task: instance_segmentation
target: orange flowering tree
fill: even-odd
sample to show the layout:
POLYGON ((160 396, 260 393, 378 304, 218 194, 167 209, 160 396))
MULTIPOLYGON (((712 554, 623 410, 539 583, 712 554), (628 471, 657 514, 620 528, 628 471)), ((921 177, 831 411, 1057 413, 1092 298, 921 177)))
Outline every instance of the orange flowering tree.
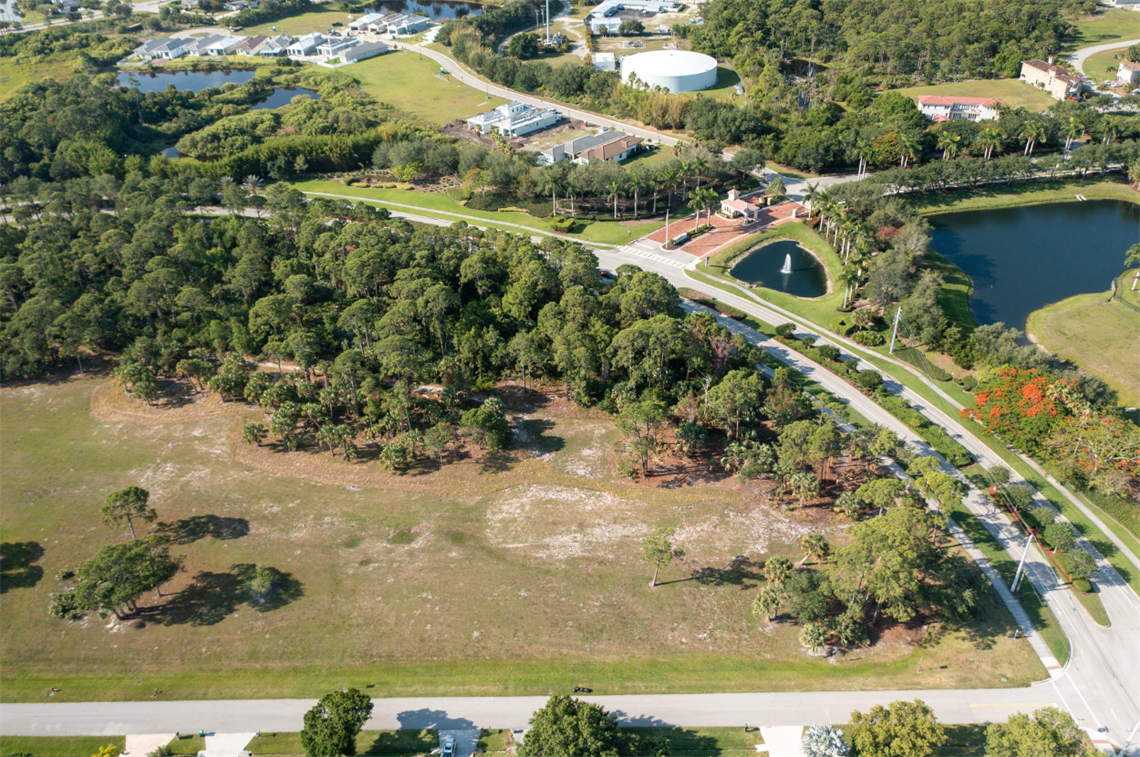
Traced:
POLYGON ((1035 369, 1025 370, 1006 367, 998 370, 975 392, 975 406, 961 410, 961 417, 975 421, 1010 444, 1030 453, 1045 452, 1065 470, 1106 491, 1125 494, 1140 475, 1140 428, 1114 412, 1106 413, 1092 406, 1077 390, 1073 382, 1056 378, 1035 369))
POLYGON ((975 405, 961 411, 962 417, 979 423, 1008 443, 1030 453, 1040 449, 1057 424, 1071 414, 1068 403, 1074 398, 1072 382, 1054 378, 1035 369, 1026 370, 1007 367, 999 370, 974 393, 975 405))

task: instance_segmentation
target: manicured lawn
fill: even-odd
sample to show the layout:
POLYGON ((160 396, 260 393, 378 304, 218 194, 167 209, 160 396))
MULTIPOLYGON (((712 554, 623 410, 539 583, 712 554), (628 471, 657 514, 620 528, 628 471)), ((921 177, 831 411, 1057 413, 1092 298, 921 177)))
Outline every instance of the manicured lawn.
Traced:
POLYGON ((465 119, 503 104, 503 99, 485 94, 448 76, 439 74, 439 65, 430 59, 409 51, 392 51, 382 55, 339 70, 355 77, 363 89, 377 99, 404 111, 418 115, 437 125, 443 125, 458 119, 465 119))
MULTIPOLYGON (((948 513, 1009 585, 1016 573, 1017 563, 1000 545, 979 520, 959 502, 946 509, 948 513)), ((1017 594, 1020 602, 1053 655, 1063 665, 1068 659, 1070 651, 1069 643, 1056 617, 1033 588, 1029 581, 1023 581, 1017 594)))
MULTIPOLYGON (((405 755, 426 754, 439 747, 438 733, 434 730, 396 730, 394 731, 363 731, 358 734, 356 741, 356 754, 361 755, 405 755)), ((255 755, 305 755, 299 732, 271 733, 263 732, 249 743, 247 749, 255 755)))
MULTIPOLYGON (((773 553, 796 557, 800 535, 819 526, 810 512, 774 513, 759 504, 756 492, 732 482, 665 488, 630 483, 612 470, 608 453, 617 437, 612 421, 594 411, 520 406, 519 427, 526 432, 500 460, 468 459, 401 477, 385 473, 366 457, 350 464, 314 451, 279 453, 241 443, 242 406, 186 406, 169 426, 160 415, 142 423, 137 406, 114 393, 101 394, 91 415, 92 393, 107 377, 92 377, 0 389, 0 532, 5 543, 33 544, 34 573, 6 589, 0 621, 0 700, 43 702, 51 685, 60 689, 52 701, 143 699, 158 687, 166 698, 314 697, 347 684, 379 696, 548 694, 586 681, 599 693, 1020 686, 1045 676, 1026 643, 1011 639, 1010 616, 992 605, 969 629, 947 631, 929 646, 884 645, 831 661, 804 656, 794 623, 763 630, 750 613, 761 561, 773 553), (166 586, 162 600, 149 593, 132 621, 58 621, 45 612, 60 572, 127 534, 100 524, 97 505, 107 492, 131 484, 144 486, 186 570, 166 586), (651 592, 639 545, 645 533, 661 525, 676 527, 686 555, 663 572, 671 584, 651 592), (280 607, 251 607, 234 566, 269 565, 289 574, 291 591, 280 607), (724 580, 689 580, 696 570, 715 570, 724 580), (737 555, 749 555, 749 562, 730 570, 737 555)), ((827 527, 832 544, 843 544, 843 530, 827 527)))
POLYGON ((894 91, 916 98, 921 95, 953 95, 971 97, 999 98, 1008 107, 1024 107, 1032 111, 1045 111, 1056 101, 1046 93, 1016 79, 996 79, 946 83, 942 84, 904 88, 894 91))
POLYGON ((121 752, 125 747, 125 736, 76 736, 72 737, 58 736, 31 737, 26 736, 0 736, 0 754, 6 755, 21 754, 28 754, 34 757, 89 757, 97 753, 102 748, 109 745, 115 745, 121 752))
POLYGON ((1096 53, 1087 58, 1082 67, 1084 73, 1094 82, 1098 84, 1106 80, 1111 81, 1116 80, 1119 63, 1123 60, 1123 53, 1127 50, 1126 46, 1117 49, 1096 53))
POLYGON ((700 272, 729 281, 749 290, 758 297, 794 312, 802 313, 817 323, 826 325, 838 314, 836 308, 842 305, 843 294, 836 285, 838 273, 842 267, 841 261, 833 248, 824 238, 801 222, 790 222, 748 237, 715 254, 706 262, 697 266, 700 272), (777 239, 793 239, 814 253, 827 267, 830 292, 822 297, 808 299, 797 297, 771 289, 745 284, 732 277, 729 271, 738 257, 757 246, 777 239))
MULTIPOLYGON (((454 221, 463 220, 470 222, 511 223, 542 231, 549 231, 549 221, 514 211, 494 212, 470 209, 458 203, 446 194, 411 190, 350 187, 338 182, 320 180, 296 183, 296 188, 302 191, 316 191, 333 193, 356 197, 381 204, 386 202, 413 205, 431 215, 434 211, 437 215, 441 212, 464 215, 466 219, 443 215, 439 217, 454 221)), ((635 224, 614 223, 597 221, 587 225, 580 234, 569 235, 586 241, 607 244, 624 244, 631 238, 636 239, 664 225, 663 221, 652 221, 635 224)), ((515 233, 525 233, 518 228, 500 227, 515 233)))
POLYGON ((1099 9, 1095 13, 1082 17, 1077 24, 1078 32, 1074 40, 1065 46, 1065 52, 1070 52, 1081 48, 1108 43, 1118 40, 1140 39, 1140 15, 1132 11, 1117 9, 1099 9))
POLYGON ((194 734, 190 735, 183 735, 171 741, 168 745, 174 755, 197 755, 205 749, 205 740, 203 736, 194 734))
POLYGON ((740 83, 740 78, 737 73, 722 65, 717 67, 717 80, 714 86, 700 92, 701 96, 711 96, 726 99, 736 99, 738 96, 736 92, 736 85, 740 83))
MULTIPOLYGON (((742 751, 755 753, 757 746, 765 744, 758 726, 750 727, 746 733, 743 724, 739 727, 718 727, 696 728, 666 727, 645 727, 626 729, 650 737, 667 739, 670 745, 670 754, 676 757, 683 755, 727 755, 742 751)), ((758 716, 757 720, 762 720, 762 716, 758 716)))
POLYGON ((284 18, 258 25, 244 28, 240 34, 249 36, 277 34, 290 34, 294 36, 303 36, 311 32, 327 32, 335 21, 346 25, 350 21, 349 14, 343 12, 325 11, 312 11, 284 18))
POLYGON ((1117 199, 1140 203, 1140 193, 1130 187, 1123 179, 1098 177, 1086 180, 1061 179, 1020 182, 1009 185, 994 185, 965 190, 955 190, 908 196, 905 203, 926 215, 972 210, 979 210, 1061 202, 1077 202, 1075 195, 1079 193, 1090 199, 1117 199))
POLYGON ((1029 316, 1028 328, 1044 347, 1104 380, 1117 392, 1119 405, 1134 407, 1140 405, 1140 370, 1136 359, 1140 352, 1140 313, 1117 301, 1109 301, 1106 292, 1074 296, 1036 311, 1029 316))

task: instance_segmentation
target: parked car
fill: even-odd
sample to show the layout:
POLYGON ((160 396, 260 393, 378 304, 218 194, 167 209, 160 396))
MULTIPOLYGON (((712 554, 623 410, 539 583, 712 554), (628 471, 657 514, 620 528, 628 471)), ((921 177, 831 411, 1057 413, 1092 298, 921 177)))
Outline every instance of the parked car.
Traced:
POLYGON ((343 26, 343 23, 341 22, 333 22, 332 25, 334 27, 339 27, 343 26))
POLYGON ((441 746, 441 757, 455 757, 455 738, 448 736, 443 739, 441 746))

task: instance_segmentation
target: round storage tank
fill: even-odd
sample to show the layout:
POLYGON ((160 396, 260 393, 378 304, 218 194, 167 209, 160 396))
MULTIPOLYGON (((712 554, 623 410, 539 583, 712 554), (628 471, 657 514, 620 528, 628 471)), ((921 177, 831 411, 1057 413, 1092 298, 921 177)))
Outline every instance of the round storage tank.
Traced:
POLYGON ((709 88, 717 82, 717 61, 709 55, 688 51, 663 50, 635 54, 621 59, 621 78, 623 83, 630 84, 632 77, 650 89, 661 87, 673 93, 694 92, 709 88))

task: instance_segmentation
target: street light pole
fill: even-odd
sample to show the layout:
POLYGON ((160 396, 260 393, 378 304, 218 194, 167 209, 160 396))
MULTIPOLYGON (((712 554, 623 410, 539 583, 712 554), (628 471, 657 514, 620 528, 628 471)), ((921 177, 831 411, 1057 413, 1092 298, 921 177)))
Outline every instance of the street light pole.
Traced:
POLYGON ((1024 547, 1023 555, 1021 559, 1013 581, 1011 587, 1011 592, 1016 593, 1024 573, 1024 568, 1029 549, 1035 537, 1034 533, 1030 535, 1024 547))
POLYGON ((899 306, 896 312, 893 325, 890 345, 889 354, 893 354, 897 335, 897 331, 901 314, 901 306, 899 306))

